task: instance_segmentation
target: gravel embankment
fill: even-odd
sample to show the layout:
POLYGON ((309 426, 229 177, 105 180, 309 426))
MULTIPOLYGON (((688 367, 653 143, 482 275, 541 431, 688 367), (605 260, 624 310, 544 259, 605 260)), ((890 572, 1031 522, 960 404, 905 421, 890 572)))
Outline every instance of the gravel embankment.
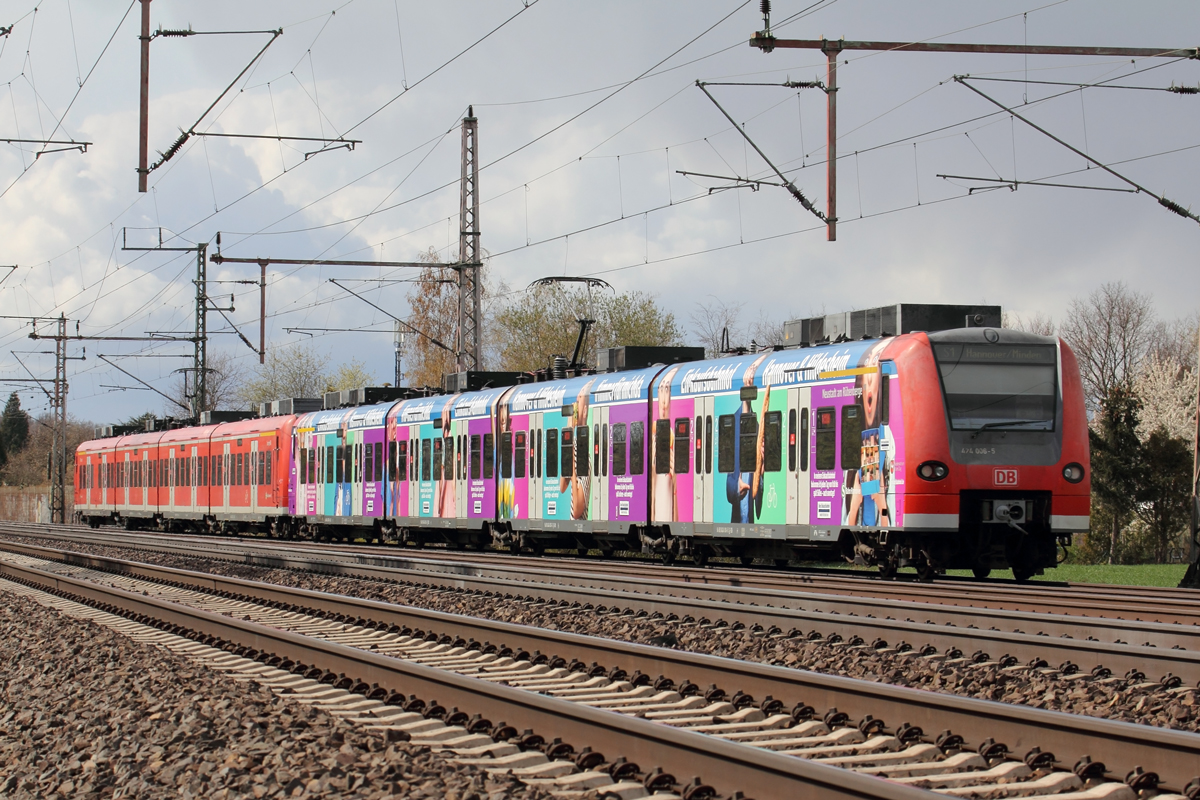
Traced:
MULTIPOLYGON (((885 653, 793 639, 766 638, 745 630, 709 629, 627 617, 599 616, 592 611, 564 608, 533 608, 520 602, 468 593, 432 593, 422 587, 408 587, 355 578, 324 576, 137 550, 42 540, 26 540, 31 544, 57 547, 106 556, 376 600, 463 615, 646 644, 660 644, 664 637, 675 638, 679 649, 990 700, 1200 733, 1200 689, 1169 693, 1157 688, 1138 688, 1120 680, 1067 679, 1057 674, 999 670, 993 665, 948 665, 909 654, 885 653)), ((720 687, 731 693, 740 687, 720 687)))
POLYGON ((0 798, 252 798, 277 797, 364 798, 449 798, 453 800, 540 799, 550 796, 505 777, 490 777, 477 769, 453 764, 425 748, 387 741, 315 708, 288 702, 256 683, 237 681, 160 648, 136 643, 100 625, 75 619, 5 591, 0 581, 0 798))

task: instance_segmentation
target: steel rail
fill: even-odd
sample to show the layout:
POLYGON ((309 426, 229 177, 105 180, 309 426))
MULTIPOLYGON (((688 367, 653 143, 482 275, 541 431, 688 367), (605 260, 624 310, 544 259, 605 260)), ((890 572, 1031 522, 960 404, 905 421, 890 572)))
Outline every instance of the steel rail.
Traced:
MULTIPOLYGON (((736 687, 751 694, 804 702, 818 709, 836 708, 858 720, 872 714, 897 726, 902 721, 929 731, 952 730, 972 749, 990 737, 1018 755, 1036 746, 1055 754, 1058 763, 1068 766, 1086 756, 1104 763, 1118 779, 1137 767, 1157 773, 1166 789, 1178 791, 1200 771, 1200 735, 943 694, 840 677, 497 622, 231 578, 126 562, 130 574, 226 593, 262 603, 285 603, 330 613, 365 616, 374 621, 443 632, 474 640, 635 670, 721 686, 736 687)), ((249 647, 352 676, 366 682, 451 704, 597 750, 634 755, 681 776, 696 774, 726 793, 738 790, 760 797, 780 797, 803 791, 809 796, 917 798, 896 785, 801 760, 761 762, 735 745, 708 750, 700 735, 594 710, 582 711, 573 704, 501 686, 485 689, 475 680, 78 579, 35 568, 0 562, 0 572, 125 608, 249 647), (720 759, 711 772, 703 759, 720 759), (795 782, 811 782, 803 790, 795 782)), ((118 560, 87 556, 91 566, 112 568, 118 560)))
POLYGON ((838 798, 925 800, 930 793, 865 775, 716 738, 477 679, 185 606, 32 568, 0 563, 0 574, 16 577, 102 604, 109 604, 205 635, 218 637, 242 646, 346 674, 387 689, 439 700, 446 707, 456 706, 522 728, 609 753, 619 753, 681 776, 700 773, 705 782, 727 795, 737 791, 760 798, 795 796, 838 798))
MULTIPOLYGON (((1088 641, 1089 634, 1102 632, 1103 625, 1081 618, 1017 615, 1004 612, 973 611, 966 627, 961 612, 889 601, 857 602, 853 613, 834 595, 823 608, 808 594, 795 599, 799 607, 780 606, 784 600, 761 590, 744 590, 735 603, 720 597, 722 587, 711 588, 643 581, 626 581, 637 591, 617 591, 602 580, 578 579, 573 583, 513 582, 477 574, 480 568, 458 569, 453 575, 369 564, 348 564, 281 554, 241 552, 237 563, 383 581, 404 581, 491 594, 579 604, 701 620, 819 634, 828 641, 881 643, 876 649, 908 645, 920 653, 950 655, 955 652, 984 660, 1012 658, 1022 665, 1043 661, 1047 666, 1063 668, 1070 664, 1085 671, 1103 668, 1119 675, 1141 673, 1152 681, 1165 681, 1170 674, 1188 685, 1200 684, 1200 649, 1176 649, 1183 643, 1196 645, 1200 632, 1170 626, 1121 622, 1107 623, 1111 642, 1088 641), (1039 625, 1039 634, 985 629, 979 626, 1002 619, 1039 625), (1139 637, 1136 644, 1118 643, 1115 633, 1139 637), (894 613, 899 616, 864 614, 864 608, 894 613), (650 594, 649 589, 673 594, 650 594)), ((125 570, 148 577, 162 577, 169 568, 10 542, 0 542, 0 549, 56 559, 79 565, 125 570)))
MULTIPOLYGON (((906 581, 882 581, 875 576, 834 570, 777 571, 723 566, 696 568, 681 565, 667 566, 651 562, 609 561, 564 557, 527 557, 496 553, 463 553, 447 550, 392 550, 370 545, 331 545, 312 542, 287 542, 285 546, 294 551, 364 553, 385 557, 452 562, 494 562, 497 572, 525 573, 532 569, 551 570, 559 564, 575 569, 584 563, 591 572, 638 577, 653 569, 654 579, 789 592, 819 591, 830 594, 864 596, 975 609, 986 607, 1010 610, 1150 622, 1200 625, 1200 590, 1131 587, 1097 584, 1065 584, 1042 588, 1035 583, 1018 584, 964 579, 944 579, 932 584, 906 581)), ((163 538, 122 532, 102 534, 77 526, 38 525, 23 526, 23 534, 53 538, 126 538, 161 544, 163 538), (61 533, 56 537, 47 530, 61 533)), ((174 541, 219 542, 221 538, 201 535, 171 536, 174 541)), ((271 547, 267 540, 235 539, 243 546, 271 547)), ((5 524, 0 529, 18 531, 15 525, 5 524)))

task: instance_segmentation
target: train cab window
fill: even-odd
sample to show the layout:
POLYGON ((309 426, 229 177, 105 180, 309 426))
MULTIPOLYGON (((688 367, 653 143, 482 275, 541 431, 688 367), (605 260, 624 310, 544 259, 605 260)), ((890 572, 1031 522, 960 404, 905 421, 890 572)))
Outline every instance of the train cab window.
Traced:
POLYGON ((717 418, 717 472, 733 472, 733 442, 734 438, 733 423, 733 414, 723 414, 717 418))
POLYGON ((432 469, 431 456, 432 444, 430 439, 421 439, 420 474, 421 481, 430 481, 432 469))
POLYGON ((797 466, 796 462, 797 448, 797 414, 795 409, 790 409, 788 415, 788 444, 787 448, 788 456, 788 472, 795 472, 797 466))
POLYGON ((432 440, 432 479, 435 481, 441 481, 443 477, 444 460, 443 443, 442 438, 439 437, 432 440))
POLYGON ((483 477, 486 481, 494 478, 495 452, 494 434, 486 432, 483 436, 483 448, 482 457, 483 477))
POLYGON ((782 468, 782 411, 772 411, 765 414, 764 421, 764 470, 768 472, 780 472, 782 468))
POLYGON ((609 473, 610 452, 609 449, 609 425, 605 424, 600 427, 601 433, 601 444, 600 448, 601 458, 601 471, 603 476, 607 477, 609 473))
POLYGON ((443 472, 445 480, 453 480, 455 477, 455 438, 451 436, 444 438, 444 468, 443 472))
POLYGON ((810 450, 810 430, 809 409, 805 408, 801 410, 799 441, 800 461, 800 471, 807 472, 809 468, 810 450))
POLYGON ((626 472, 627 453, 626 428, 626 423, 618 423, 613 425, 611 434, 612 442, 612 475, 617 476, 624 476, 626 472))
POLYGON ((640 421, 630 422, 629 433, 629 471, 631 475, 640 475, 644 473, 645 449, 645 424, 640 421))
POLYGON ((538 428, 536 435, 536 445, 534 449, 536 452, 536 477, 541 478, 543 473, 542 448, 543 437, 541 428, 538 428))
POLYGON ((670 470, 671 423, 669 419, 655 420, 654 457, 654 474, 668 474, 670 470))
POLYGON ((593 454, 593 461, 592 474, 597 476, 601 474, 600 463, 600 439, 599 430, 600 426, 597 422, 593 427, 592 443, 591 447, 593 454))
POLYGON ((396 443, 397 447, 397 466, 396 475, 399 480, 407 479, 408 473, 408 441, 400 441, 396 443))
POLYGON ((861 465, 861 455, 864 412, 860 403, 842 407, 842 432, 841 465, 843 470, 857 470, 861 465))
POLYGON ((515 439, 515 454, 514 459, 515 477, 519 479, 526 477, 527 455, 526 432, 519 432, 514 433, 515 439))
POLYGON ((558 429, 548 429, 545 433, 545 477, 552 478, 558 477, 559 452, 558 441, 558 429))
POLYGON ((690 419, 685 417, 676 419, 674 423, 674 473, 679 474, 684 474, 688 472, 689 466, 690 440, 690 419))
POLYGON ((513 435, 511 431, 507 431, 500 434, 500 459, 501 477, 505 479, 511 479, 513 475, 512 460, 513 462, 513 435))
POLYGON ((562 477, 569 477, 573 475, 572 465, 572 461, 574 453, 574 430, 568 426, 560 430, 560 473, 562 477))
POLYGON ((472 435, 470 438, 470 476, 471 480, 479 480, 481 473, 481 435, 472 435))
POLYGON ((835 468, 836 460, 836 410, 832 407, 822 407, 815 410, 816 422, 816 470, 831 470, 835 468))
POLYGON ((589 474, 589 465, 591 450, 589 429, 587 425, 583 425, 576 428, 575 454, 575 463, 576 475, 579 477, 587 477, 589 474))

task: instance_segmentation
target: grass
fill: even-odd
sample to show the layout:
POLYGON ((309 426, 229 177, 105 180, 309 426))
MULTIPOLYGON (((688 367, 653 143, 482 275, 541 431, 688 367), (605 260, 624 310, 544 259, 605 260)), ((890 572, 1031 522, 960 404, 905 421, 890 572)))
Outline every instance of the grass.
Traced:
MULTIPOLYGON (((1176 588, 1187 569, 1187 564, 1106 565, 1062 564, 1056 568, 1046 570, 1045 574, 1033 577, 1032 581, 1086 583, 1176 588)), ((989 577, 993 579, 1013 579, 1012 570, 994 570, 989 577)), ((970 570, 948 570, 946 576, 951 577, 972 577, 970 570)), ((823 567, 875 570, 843 564, 831 563, 819 565, 823 567)), ((912 575, 916 570, 902 569, 900 575, 912 575)))

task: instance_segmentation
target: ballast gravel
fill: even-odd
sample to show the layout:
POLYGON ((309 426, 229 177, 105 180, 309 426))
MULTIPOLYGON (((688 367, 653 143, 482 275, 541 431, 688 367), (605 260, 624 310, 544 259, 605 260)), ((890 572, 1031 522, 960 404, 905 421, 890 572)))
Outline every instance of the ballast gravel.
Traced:
MULTIPOLYGON (((554 630, 660 646, 667 642, 676 649, 1026 706, 1200 733, 1200 690, 1189 688, 1167 691, 1155 684, 1136 684, 1117 677, 1099 680, 1086 676, 1067 677, 1053 670, 1003 669, 994 664, 971 664, 964 660, 948 663, 941 658, 801 639, 767 636, 744 629, 716 628, 544 605, 455 590, 436 591, 424 586, 406 586, 370 580, 249 566, 230 562, 65 541, 6 537, 27 543, 228 576, 554 630)), ((720 687, 731 693, 741 687, 720 687)), ((677 680, 688 676, 667 676, 677 680)))
POLYGON ((424 747, 389 742, 383 734, 366 732, 319 709, 287 701, 254 682, 239 682, 159 647, 138 643, 93 622, 74 619, 30 600, 4 591, 0 580, 0 798, 445 798, 452 800, 541 800, 550 796, 506 776, 491 776, 473 767, 454 764, 424 747))

